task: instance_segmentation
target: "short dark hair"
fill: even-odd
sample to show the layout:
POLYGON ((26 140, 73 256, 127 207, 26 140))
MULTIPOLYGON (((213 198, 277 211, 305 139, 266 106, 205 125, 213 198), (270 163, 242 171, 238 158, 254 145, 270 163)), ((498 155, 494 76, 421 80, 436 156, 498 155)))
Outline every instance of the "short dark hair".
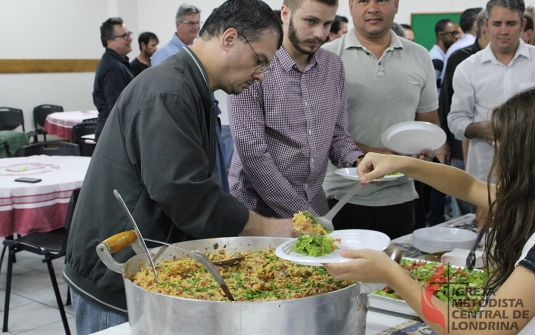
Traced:
POLYGON ((277 50, 282 45, 283 33, 282 27, 280 23, 280 18, 277 18, 274 12, 267 4, 260 0, 227 0, 222 5, 215 9, 207 19, 199 33, 199 35, 202 39, 207 40, 218 36, 228 29, 233 28, 245 36, 249 42, 260 40, 262 34, 266 31, 271 31, 278 35, 277 50))
POLYGON ((336 15, 335 16, 333 23, 332 22, 330 32, 336 34, 340 31, 342 27, 342 23, 349 23, 348 19, 344 16, 336 15))
POLYGON ((453 20, 449 19, 442 19, 438 21, 435 26, 435 33, 438 38, 439 33, 444 31, 449 23, 455 23, 453 20))
POLYGON ((487 2, 486 9, 487 13, 487 17, 490 17, 490 14, 493 7, 498 6, 506 8, 510 10, 518 13, 521 20, 524 18, 525 5, 523 0, 491 0, 487 2))
POLYGON ((411 25, 405 23, 401 23, 400 26, 405 29, 407 29, 413 31, 412 27, 411 26, 411 25))
POLYGON ((186 16, 194 14, 199 14, 202 12, 198 8, 192 5, 185 4, 181 4, 178 9, 175 18, 175 22, 182 22, 186 16))
POLYGON ((150 40, 155 40, 158 45, 159 41, 157 37, 154 33, 150 32, 144 32, 140 34, 138 38, 138 42, 140 50, 141 50, 141 43, 143 43, 147 46, 149 44, 150 40))
MULTIPOLYGON (((284 0, 283 3, 284 5, 288 6, 291 10, 295 10, 299 8, 302 4, 304 0, 284 0)), ((325 4, 331 6, 338 6, 338 0, 312 0, 314 1, 325 4)))
POLYGON ((118 17, 112 17, 103 22, 100 28, 100 34, 101 40, 103 47, 107 47, 107 41, 115 38, 115 34, 114 25, 123 25, 123 21, 122 18, 118 17))
POLYGON ((534 28, 534 24, 532 16, 527 13, 524 13, 524 17, 526 20, 526 25, 524 29, 524 32, 530 30, 530 29, 533 30, 534 28))
POLYGON ((469 8, 462 12, 460 19, 460 24, 461 30, 465 33, 467 33, 471 31, 473 27, 473 25, 476 20, 478 13, 484 8, 480 7, 475 7, 477 8, 469 8))

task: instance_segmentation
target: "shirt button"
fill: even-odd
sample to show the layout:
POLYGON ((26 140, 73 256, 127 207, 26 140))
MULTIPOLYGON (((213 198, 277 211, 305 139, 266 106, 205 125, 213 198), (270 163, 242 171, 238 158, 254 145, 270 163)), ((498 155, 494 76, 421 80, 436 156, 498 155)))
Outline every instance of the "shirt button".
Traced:
POLYGON ((309 161, 312 163, 314 163, 314 159, 313 158, 309 161))
POLYGON ((312 131, 310 130, 308 130, 308 134, 311 135, 312 133, 312 131))
POLYGON ((306 182, 304 185, 305 188, 308 188, 308 184, 306 182))
POLYGON ((306 101, 303 102, 305 107, 306 105, 307 107, 307 102, 306 101))

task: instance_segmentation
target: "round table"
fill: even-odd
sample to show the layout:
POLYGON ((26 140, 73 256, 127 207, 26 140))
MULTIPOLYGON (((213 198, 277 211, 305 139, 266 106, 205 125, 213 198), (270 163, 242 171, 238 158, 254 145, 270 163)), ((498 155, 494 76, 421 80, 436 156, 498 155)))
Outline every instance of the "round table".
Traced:
POLYGON ((95 110, 89 110, 87 111, 74 111, 58 112, 49 114, 46 119, 44 127, 44 130, 49 134, 55 135, 61 138, 70 140, 71 138, 72 127, 77 124, 84 122, 84 120, 93 119, 97 118, 99 112, 95 110))
POLYGON ((47 232, 63 226, 70 197, 73 190, 81 187, 91 158, 75 156, 52 156, 40 155, 35 156, 0 159, 0 236, 7 236, 15 234, 25 235, 34 232, 47 232), (42 179, 37 183, 15 182, 18 177, 28 177, 42 179))

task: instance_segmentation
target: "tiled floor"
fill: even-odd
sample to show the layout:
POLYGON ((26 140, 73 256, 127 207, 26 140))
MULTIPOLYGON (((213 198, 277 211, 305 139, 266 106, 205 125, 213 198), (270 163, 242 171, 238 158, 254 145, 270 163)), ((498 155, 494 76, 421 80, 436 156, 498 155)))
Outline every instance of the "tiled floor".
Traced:
MULTIPOLYGON (((65 334, 46 264, 41 262, 42 257, 31 253, 22 251, 16 254, 16 262, 13 266, 13 274, 9 317, 8 332, 2 334, 46 335, 65 334)), ((64 304, 67 296, 67 286, 62 277, 64 266, 64 257, 53 261, 54 268, 64 304)), ((0 276, 0 308, 1 315, 0 327, 3 322, 4 303, 7 267, 7 254, 2 265, 0 276)), ((70 328, 71 334, 76 335, 74 320, 74 311, 71 305, 65 307, 70 328)))

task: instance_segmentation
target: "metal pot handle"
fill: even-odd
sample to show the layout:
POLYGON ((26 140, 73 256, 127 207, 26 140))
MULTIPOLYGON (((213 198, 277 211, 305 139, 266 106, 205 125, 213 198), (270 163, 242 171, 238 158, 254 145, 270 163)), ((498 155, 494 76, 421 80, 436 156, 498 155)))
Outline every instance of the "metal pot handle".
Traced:
POLYGON ((123 263, 119 263, 113 258, 112 254, 122 250, 130 245, 136 254, 146 254, 143 248, 140 244, 137 238, 136 232, 132 230, 119 233, 108 238, 104 241, 97 245, 96 250, 99 257, 104 264, 111 270, 118 273, 122 273, 123 263))

